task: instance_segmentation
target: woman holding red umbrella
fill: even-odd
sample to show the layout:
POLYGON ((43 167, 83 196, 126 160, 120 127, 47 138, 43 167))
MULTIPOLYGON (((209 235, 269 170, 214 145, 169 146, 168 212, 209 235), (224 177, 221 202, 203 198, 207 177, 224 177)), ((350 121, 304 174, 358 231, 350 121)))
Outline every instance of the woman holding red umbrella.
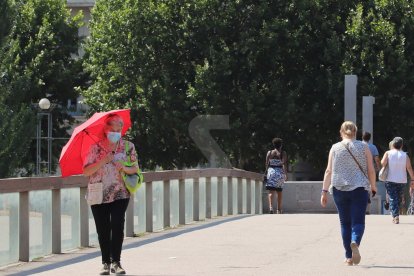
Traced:
MULTIPOLYGON (((121 116, 114 114, 110 114, 105 120, 105 125, 103 126, 104 138, 90 147, 89 153, 85 159, 83 170, 84 175, 89 177, 89 185, 95 183, 101 182, 103 194, 102 203, 91 205, 91 207, 97 231, 102 257, 103 267, 99 275, 109 275, 111 272, 117 274, 126 274, 120 263, 120 259, 124 234, 125 213, 129 202, 130 194, 124 184, 121 173, 132 174, 136 173, 138 168, 137 157, 134 145, 130 142, 121 139, 124 123, 121 116), (137 165, 129 168, 125 166, 121 162, 127 161, 128 157, 137 165)), ((87 198, 91 195, 87 194, 87 198)))

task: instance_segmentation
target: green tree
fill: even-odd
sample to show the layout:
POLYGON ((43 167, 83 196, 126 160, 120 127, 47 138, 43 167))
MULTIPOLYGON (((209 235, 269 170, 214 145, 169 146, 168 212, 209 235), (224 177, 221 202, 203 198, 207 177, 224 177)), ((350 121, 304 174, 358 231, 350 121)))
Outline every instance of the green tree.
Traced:
POLYGON ((346 54, 343 64, 344 72, 358 74, 358 91, 360 97, 370 95, 375 96, 374 115, 374 125, 375 143, 384 150, 388 150, 388 142, 395 136, 404 136, 407 149, 412 155, 414 151, 414 139, 411 134, 414 123, 412 119, 414 115, 413 105, 414 101, 412 90, 414 83, 414 77, 412 73, 414 69, 414 38, 412 34, 414 30, 414 24, 413 7, 411 1, 400 0, 396 1, 365 1, 360 3, 355 10, 351 12, 347 25, 347 34, 345 42, 346 54))
POLYGON ((224 114, 230 114, 231 130, 224 139, 226 150, 231 153, 233 163, 238 167, 254 170, 263 170, 265 154, 270 147, 270 140, 277 135, 285 140, 285 147, 292 160, 301 157, 306 160, 312 160, 312 164, 319 169, 326 163, 326 156, 330 146, 338 137, 338 127, 342 119, 343 74, 340 67, 344 54, 342 43, 346 28, 346 20, 353 2, 335 3, 314 1, 284 2, 264 1, 226 2, 226 6, 220 1, 208 1, 209 7, 203 8, 203 16, 193 17, 201 21, 198 25, 207 26, 201 32, 206 38, 204 44, 208 47, 205 64, 198 67, 195 87, 190 94, 202 107, 202 112, 224 114))
POLYGON ((141 163, 147 168, 154 168, 157 164, 165 169, 180 168, 198 163, 201 154, 194 146, 188 134, 189 122, 197 115, 188 104, 187 93, 189 84, 194 77, 194 64, 199 59, 197 50, 188 38, 186 25, 190 19, 187 12, 188 1, 156 1, 116 0, 97 2, 90 25, 91 29, 91 36, 86 46, 85 65, 92 78, 92 85, 83 94, 93 111, 132 107, 133 127, 132 138, 138 149, 141 163))
POLYGON ((83 93, 94 110, 127 107, 132 107, 136 131, 132 135, 141 152, 145 167, 150 168, 157 164, 165 168, 183 167, 205 161, 189 138, 187 129, 190 121, 197 115, 230 115, 230 131, 212 131, 235 167, 253 170, 262 170, 266 151, 270 146, 271 139, 276 135, 284 138, 287 151, 292 161, 300 157, 311 162, 320 173, 325 166, 330 145, 339 140, 339 127, 343 119, 343 75, 353 73, 359 76, 359 95, 374 95, 377 99, 375 120, 382 123, 375 125, 375 139, 383 144, 396 134, 408 137, 410 129, 402 127, 412 124, 412 94, 409 90, 412 84, 413 15, 410 1, 321 1, 315 0, 278 2, 267 0, 253 1, 249 0, 231 1, 205 0, 158 1, 118 0, 110 3, 103 1, 97 3, 92 24, 92 35, 87 47, 86 67, 92 78, 92 86, 83 93))
POLYGON ((132 133, 143 157, 144 165, 149 168, 157 164, 167 169, 206 161, 197 151, 188 136, 188 124, 196 115, 211 114, 230 115, 231 130, 213 132, 224 150, 229 156, 234 166, 247 169, 262 169, 265 151, 269 148, 272 136, 280 136, 285 139, 288 151, 293 158, 299 153, 302 157, 315 159, 318 166, 323 162, 328 146, 324 145, 321 150, 315 152, 315 144, 320 144, 321 136, 333 140, 337 137, 337 129, 342 117, 339 97, 343 79, 340 65, 343 59, 342 41, 346 26, 347 15, 353 3, 343 4, 321 3, 317 1, 303 1, 299 3, 275 3, 271 1, 219 1, 215 0, 197 1, 128 1, 98 2, 94 11, 87 51, 86 67, 92 76, 93 84, 84 94, 89 104, 96 110, 126 107, 131 107, 134 111, 137 132, 132 133), (330 111, 334 116, 325 116, 330 111))
MULTIPOLYGON (((10 176, 15 169, 22 165, 20 160, 25 154, 28 149, 31 142, 31 136, 25 133, 25 129, 29 128, 32 123, 33 114, 23 106, 18 106, 17 109, 12 109, 2 103, 5 92, 3 85, 0 85, 0 92, 0 118, 0 177, 10 176)), ((13 12, 14 12, 12 4, 10 1, 0 1, 0 49, 4 48, 4 42, 11 31, 12 25, 13 12)))
MULTIPOLYGON (((6 31, 7 35, 4 39, 0 54, 0 81, 1 85, 0 106, 6 116, 2 118, 0 128, 2 137, 7 139, 1 141, 0 163, 9 163, 8 168, 2 167, 0 177, 12 176, 16 173, 16 169, 23 168, 30 174, 35 160, 34 148, 35 144, 33 140, 36 126, 35 117, 35 111, 31 109, 33 103, 37 103, 42 97, 47 97, 58 106, 53 111, 54 124, 53 137, 61 137, 66 134, 65 119, 71 119, 63 112, 61 107, 66 105, 68 99, 72 99, 76 97, 75 87, 82 83, 81 64, 79 60, 73 58, 77 53, 79 45, 78 29, 81 23, 81 15, 71 17, 64 0, 27 0, 23 1, 10 1, 13 15, 9 24, 11 28, 6 31), (12 155, 14 162, 9 162, 12 155)), ((54 150, 55 158, 59 155, 61 147, 54 141, 54 150)))

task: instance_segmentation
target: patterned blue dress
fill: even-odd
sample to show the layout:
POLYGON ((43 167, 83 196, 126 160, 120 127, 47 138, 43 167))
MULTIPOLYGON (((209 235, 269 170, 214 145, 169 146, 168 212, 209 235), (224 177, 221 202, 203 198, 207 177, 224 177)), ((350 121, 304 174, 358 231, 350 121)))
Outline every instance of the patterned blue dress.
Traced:
POLYGON ((271 190, 282 191, 285 180, 285 177, 283 169, 283 161, 280 159, 270 159, 269 162, 269 166, 267 171, 267 175, 266 190, 271 190))

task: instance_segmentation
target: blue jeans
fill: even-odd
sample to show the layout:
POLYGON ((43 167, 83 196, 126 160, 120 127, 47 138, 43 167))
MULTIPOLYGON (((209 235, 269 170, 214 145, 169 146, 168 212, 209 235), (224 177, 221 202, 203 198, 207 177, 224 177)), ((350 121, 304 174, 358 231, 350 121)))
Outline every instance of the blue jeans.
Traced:
POLYGON ((386 190, 389 196, 390 210, 393 218, 394 217, 399 216, 399 207, 405 183, 401 184, 403 183, 386 182, 385 185, 386 190))
POLYGON ((365 213, 368 201, 368 191, 361 187, 351 191, 341 191, 334 188, 333 193, 334 202, 337 208, 339 215, 341 227, 341 232, 343 243, 345 250, 345 258, 352 258, 352 251, 350 246, 351 242, 355 242, 359 245, 363 236, 365 228, 365 213))

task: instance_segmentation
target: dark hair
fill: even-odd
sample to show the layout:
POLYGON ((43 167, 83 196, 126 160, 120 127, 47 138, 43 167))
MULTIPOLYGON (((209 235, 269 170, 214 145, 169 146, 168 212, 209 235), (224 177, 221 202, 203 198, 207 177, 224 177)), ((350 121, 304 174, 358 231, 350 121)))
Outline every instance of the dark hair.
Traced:
POLYGON ((362 139, 365 141, 369 141, 371 138, 371 133, 367 132, 364 132, 362 136, 362 139))
POLYGON ((400 150, 402 148, 403 144, 403 139, 399 137, 397 137, 393 139, 393 145, 395 149, 400 150))
POLYGON ((275 149, 279 150, 280 152, 283 142, 284 141, 280 138, 274 138, 272 141, 272 143, 275 149))

